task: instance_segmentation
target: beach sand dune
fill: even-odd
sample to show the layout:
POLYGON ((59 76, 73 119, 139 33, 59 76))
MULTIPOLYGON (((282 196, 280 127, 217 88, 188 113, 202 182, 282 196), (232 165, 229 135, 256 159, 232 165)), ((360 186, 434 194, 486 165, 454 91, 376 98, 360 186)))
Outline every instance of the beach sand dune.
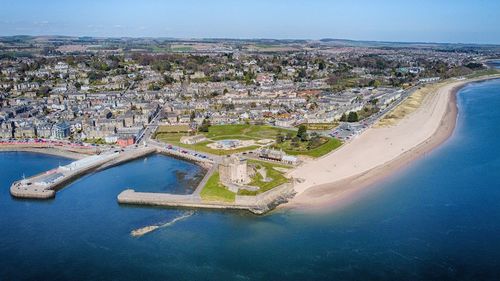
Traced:
POLYGON ((290 176, 304 180, 295 185, 297 196, 283 207, 302 208, 323 210, 329 207, 341 206, 352 200, 358 194, 372 184, 393 173, 413 160, 422 156, 446 140, 453 132, 456 121, 457 110, 455 93, 466 84, 478 80, 485 80, 486 78, 472 80, 450 81, 441 84, 440 87, 430 86, 432 90, 428 92, 420 102, 420 106, 398 121, 372 127, 350 142, 344 145, 339 149, 320 159, 308 161, 296 169, 290 172, 290 176))

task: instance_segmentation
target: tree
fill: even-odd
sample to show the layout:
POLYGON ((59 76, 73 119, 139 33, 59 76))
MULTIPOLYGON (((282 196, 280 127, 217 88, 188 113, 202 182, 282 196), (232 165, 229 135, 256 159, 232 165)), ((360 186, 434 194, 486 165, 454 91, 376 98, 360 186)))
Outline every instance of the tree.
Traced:
POLYGON ((467 64, 464 66, 473 70, 477 70, 484 69, 484 65, 481 63, 479 63, 471 62, 467 64))
POLYGON ((36 93, 37 96, 41 96, 43 97, 48 96, 49 91, 50 93, 50 88, 47 86, 43 86, 39 88, 36 93))
POLYGON ((349 112, 347 119, 348 122, 357 122, 359 119, 357 112, 349 112))
POLYGON ((327 84, 331 86, 333 86, 339 83, 340 79, 337 75, 333 74, 334 75, 330 75, 327 79, 327 84))
POLYGON ((230 104, 226 104, 222 105, 224 106, 226 110, 233 110, 235 109, 235 105, 232 103, 230 104))
POLYGON ((153 84, 149 84, 148 86, 148 90, 151 91, 157 91, 161 89, 161 88, 158 84, 154 83, 153 84))
POLYGON ((300 79, 305 78, 307 74, 306 73, 306 69, 302 68, 300 68, 297 74, 297 78, 300 79))
POLYGON ((307 139, 307 127, 304 125, 300 125, 298 128, 297 137, 301 139, 299 140, 306 141, 307 139))
POLYGON ((318 147, 323 144, 323 140, 319 134, 315 132, 311 134, 311 137, 307 145, 307 149, 309 150, 318 147))
POLYGON ((281 132, 277 134, 276 137, 276 143, 279 144, 280 144, 284 142, 285 137, 281 132))
POLYGON ((250 71, 248 72, 244 72, 244 78, 243 78, 245 82, 246 85, 251 85, 256 77, 256 74, 254 72, 250 71))
POLYGON ((369 82, 369 86, 376 88, 380 87, 381 86, 381 82, 378 80, 372 80, 369 82))
POLYGON ((169 85, 175 82, 175 79, 168 75, 164 75, 163 78, 163 79, 165 83, 165 84, 169 85))
POLYGON ((340 119, 341 122, 346 122, 347 121, 347 117, 345 113, 343 113, 340 119))
POLYGON ((99 72, 91 71, 88 75, 89 81, 92 82, 99 80, 105 77, 105 74, 103 72, 99 72))
POLYGON ((320 61, 318 65, 318 69, 320 70, 324 70, 326 66, 324 61, 320 61))
POLYGON ((204 119, 202 122, 201 126, 198 128, 199 132, 208 132, 211 125, 210 121, 208 119, 204 119))

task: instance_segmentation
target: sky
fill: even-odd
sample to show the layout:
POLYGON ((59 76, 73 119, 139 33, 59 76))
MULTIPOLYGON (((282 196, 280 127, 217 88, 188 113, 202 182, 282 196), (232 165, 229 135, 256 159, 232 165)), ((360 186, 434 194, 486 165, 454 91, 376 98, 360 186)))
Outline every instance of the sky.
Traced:
POLYGON ((386 41, 471 43, 487 43, 500 44, 500 0, 421 0, 417 1, 407 0, 227 0, 48 0, 0 0, 0 36, 17 35, 57 35, 111 37, 162 37, 185 38, 229 38, 316 39, 327 38, 386 41))

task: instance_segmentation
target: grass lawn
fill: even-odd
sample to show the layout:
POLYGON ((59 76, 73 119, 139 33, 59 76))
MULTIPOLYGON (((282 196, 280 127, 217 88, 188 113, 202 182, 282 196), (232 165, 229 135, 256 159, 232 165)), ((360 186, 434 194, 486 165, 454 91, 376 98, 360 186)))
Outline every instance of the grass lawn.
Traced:
POLYGON ((191 46, 185 45, 180 45, 174 44, 170 46, 170 50, 173 52, 185 52, 192 51, 195 49, 191 46))
POLYGON ((262 176, 257 172, 253 179, 249 184, 251 186, 255 186, 260 187, 260 191, 253 191, 241 190, 237 193, 240 195, 256 195, 265 192, 269 190, 285 183, 290 180, 284 177, 283 173, 274 169, 274 167, 289 168, 289 166, 271 163, 262 161, 254 160, 249 160, 248 163, 253 164, 257 166, 257 168, 264 167, 266 170, 266 176, 272 180, 268 182, 263 181, 262 176))
POLYGON ((278 128, 264 125, 235 124, 237 125, 215 125, 209 127, 209 132, 206 134, 208 138, 225 139, 229 139, 234 138, 243 137, 247 139, 275 139, 277 134, 281 132, 285 134, 289 132, 295 133, 295 131, 278 128))
POLYGON ((237 149, 227 150, 212 149, 206 146, 213 141, 228 139, 248 140, 275 139, 277 134, 281 132, 285 134, 288 132, 296 133, 293 131, 262 125, 255 125, 239 124, 237 125, 219 125, 209 126, 209 133, 203 133, 211 140, 190 145, 180 143, 180 138, 188 134, 172 132, 171 128, 158 131, 156 135, 157 140, 172 144, 178 146, 202 152, 204 152, 216 155, 227 155, 247 151, 254 150, 260 147, 256 145, 237 149))
POLYGON ((475 71, 475 72, 471 74, 466 76, 468 78, 477 78, 482 76, 491 75, 500 74, 500 70, 494 69, 485 69, 487 70, 483 70, 475 71))
POLYGON ((173 126, 159 126, 156 132, 157 134, 168 133, 186 133, 190 131, 190 129, 188 125, 175 125, 173 126))
POLYGON ((101 138, 96 138, 98 139, 84 139, 83 142, 91 144, 106 144, 105 140, 101 138))
POLYGON ((246 140, 259 140, 254 137, 251 137, 243 135, 225 135, 223 136, 211 137, 210 139, 214 141, 223 140, 231 139, 246 140))
POLYGON ((201 196, 202 200, 209 201, 234 202, 236 194, 230 191, 219 182, 219 173, 215 172, 209 179, 201 192, 201 196))
POLYGON ((191 145, 187 144, 180 143, 180 138, 188 134, 183 134, 179 133, 177 134, 157 134, 156 139, 159 141, 171 144, 177 146, 201 152, 209 153, 215 155, 226 155, 252 150, 259 148, 259 146, 250 146, 237 149, 229 150, 222 150, 210 148, 206 145, 213 142, 211 141, 206 141, 191 145))
POLYGON ((170 51, 171 50, 167 47, 165 46, 161 46, 155 45, 150 48, 150 49, 152 52, 161 53, 165 53, 170 51))
POLYGON ((157 132, 155 136, 156 139, 160 141, 167 142, 171 144, 175 144, 176 145, 180 144, 180 141, 181 137, 191 135, 188 133, 167 133, 157 132))
POLYGON ((337 148, 342 144, 340 140, 333 138, 328 138, 327 142, 313 149, 307 150, 306 146, 308 142, 300 143, 298 148, 293 148, 291 145, 291 141, 286 141, 279 145, 275 145, 275 148, 279 149, 283 149, 287 154, 292 155, 304 155, 316 158, 325 155, 333 150, 337 148))

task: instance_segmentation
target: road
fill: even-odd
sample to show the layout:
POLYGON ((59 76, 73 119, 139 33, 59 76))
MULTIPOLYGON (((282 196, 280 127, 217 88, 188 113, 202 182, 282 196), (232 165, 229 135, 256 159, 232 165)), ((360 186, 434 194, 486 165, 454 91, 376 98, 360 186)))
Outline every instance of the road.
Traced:
POLYGON ((400 98, 390 104, 385 108, 361 121, 352 123, 344 122, 328 133, 331 136, 338 138, 342 140, 349 140, 358 135, 368 128, 372 126, 386 114, 392 110, 403 102, 417 90, 420 85, 416 85, 404 91, 400 98))
POLYGON ((154 116, 150 122, 137 138, 135 142, 137 144, 139 144, 142 139, 149 140, 157 129, 158 129, 159 117, 160 116, 163 109, 163 107, 161 107, 158 111, 156 115, 154 116))

